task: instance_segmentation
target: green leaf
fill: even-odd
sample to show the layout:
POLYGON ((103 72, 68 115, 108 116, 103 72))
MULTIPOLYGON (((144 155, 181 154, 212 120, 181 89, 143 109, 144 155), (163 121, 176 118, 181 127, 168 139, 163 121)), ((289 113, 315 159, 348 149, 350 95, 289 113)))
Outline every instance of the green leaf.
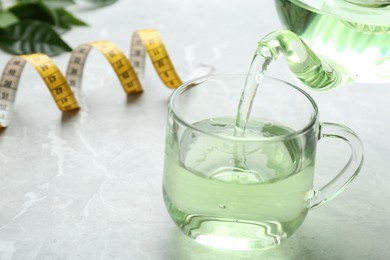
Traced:
POLYGON ((87 24, 81 20, 77 18, 69 12, 62 8, 56 10, 56 13, 59 18, 59 26, 65 28, 70 29, 72 25, 73 26, 87 26, 87 24))
POLYGON ((21 20, 37 20, 46 22, 52 25, 55 30, 60 34, 67 31, 71 29, 72 26, 86 26, 87 24, 81 20, 77 18, 63 8, 53 8, 45 2, 39 2, 34 3, 21 3, 11 8, 10 7, 10 11, 21 20))
POLYGON ((0 28, 4 28, 16 23, 19 21, 18 17, 16 16, 12 13, 8 11, 4 11, 0 10, 0 28))
POLYGON ((16 0, 17 5, 18 4, 33 3, 35 3, 39 1, 37 0, 16 0))
POLYGON ((50 7, 50 8, 54 9, 58 8, 62 8, 75 4, 75 1, 73 0, 17 0, 18 5, 19 4, 24 4, 33 3, 37 4, 38 3, 43 3, 50 7))
POLYGON ((8 10, 21 20, 37 20, 46 22, 54 25, 58 19, 55 13, 45 6, 39 3, 20 3, 8 9, 8 10))
POLYGON ((86 0, 88 1, 98 5, 108 5, 113 3, 117 1, 118 0, 86 0))
POLYGON ((70 5, 74 5, 75 4, 74 0, 36 0, 34 1, 38 1, 44 4, 49 7, 49 8, 54 9, 64 8, 70 5))
POLYGON ((19 55, 21 54, 40 53, 44 53, 50 56, 54 56, 64 52, 71 51, 71 47, 63 41, 59 35, 46 23, 38 21, 30 21, 26 20, 1 30, 0 31, 0 48, 10 53, 19 55))

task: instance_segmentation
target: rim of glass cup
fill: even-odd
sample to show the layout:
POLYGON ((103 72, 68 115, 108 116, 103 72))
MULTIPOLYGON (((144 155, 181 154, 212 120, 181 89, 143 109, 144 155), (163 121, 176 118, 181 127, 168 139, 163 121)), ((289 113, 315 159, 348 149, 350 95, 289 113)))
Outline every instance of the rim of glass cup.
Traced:
POLYGON ((294 130, 293 133, 269 137, 240 137, 221 135, 215 134, 208 132, 189 123, 184 119, 180 116, 180 112, 175 109, 174 102, 175 98, 189 88, 193 87, 202 83, 207 80, 215 78, 215 79, 229 77, 247 77, 243 74, 213 74, 189 80, 185 82, 180 86, 171 94, 168 105, 169 109, 173 112, 173 116, 179 123, 200 133, 217 138, 228 140, 232 140, 248 142, 259 141, 277 141, 291 139, 303 135, 311 129, 318 119, 318 107, 316 103, 312 97, 306 92, 293 84, 283 80, 274 77, 268 76, 264 76, 264 78, 273 80, 280 84, 288 85, 298 91, 302 94, 309 100, 312 105, 314 113, 312 115, 309 121, 302 129, 298 130, 294 130))

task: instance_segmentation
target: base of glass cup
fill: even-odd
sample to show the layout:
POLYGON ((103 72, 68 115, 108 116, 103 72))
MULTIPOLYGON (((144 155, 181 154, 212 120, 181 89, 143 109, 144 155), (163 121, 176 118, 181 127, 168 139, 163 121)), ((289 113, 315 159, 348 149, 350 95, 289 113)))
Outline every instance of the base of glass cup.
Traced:
POLYGON ((278 245, 286 238, 285 234, 281 235, 273 234, 272 230, 277 229, 277 223, 268 223, 250 222, 239 220, 222 218, 218 218, 207 216, 189 216, 185 225, 181 227, 183 232, 192 239, 199 243, 204 245, 222 249, 237 250, 263 250, 272 248, 278 245))
POLYGON ((290 235, 283 231, 282 225, 278 222, 274 221, 252 221, 235 219, 223 217, 189 214, 182 212, 173 205, 165 195, 166 206, 171 217, 184 234, 198 243, 207 246, 215 248, 233 250, 264 250, 273 248, 277 246, 290 235))

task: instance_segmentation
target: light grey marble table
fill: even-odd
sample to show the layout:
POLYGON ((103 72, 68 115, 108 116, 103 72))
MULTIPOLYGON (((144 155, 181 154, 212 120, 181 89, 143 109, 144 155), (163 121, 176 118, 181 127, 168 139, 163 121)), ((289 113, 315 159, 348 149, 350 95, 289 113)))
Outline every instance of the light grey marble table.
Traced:
MULTIPOLYGON (((161 186, 167 101, 172 91, 162 85, 149 61, 146 70, 143 94, 138 97, 127 97, 110 67, 102 55, 93 50, 85 68, 80 101, 82 108, 78 113, 62 114, 56 107, 42 81, 31 67, 27 68, 22 77, 15 107, 15 114, 10 126, 0 133, 0 260, 35 259, 39 260, 54 259, 208 259, 390 259, 390 227, 390 173, 390 86, 353 84, 333 91, 318 93, 309 91, 319 104, 322 121, 338 122, 352 127, 364 142, 366 153, 364 166, 360 174, 344 193, 319 209, 311 211, 299 231, 278 248, 263 252, 234 252, 212 249, 199 245, 182 235, 170 219, 163 205, 161 186)), ((177 70, 183 79, 188 79, 199 63, 214 66, 216 73, 246 73, 258 40, 267 33, 280 27, 272 1, 204 0, 181 1, 177 0, 119 0, 116 4, 100 9, 74 8, 75 13, 89 23, 89 27, 75 29, 64 36, 72 47, 89 41, 107 39, 115 43, 127 53, 132 32, 137 29, 153 27, 159 30, 177 70)), ((321 142, 316 183, 330 178, 342 163, 336 146, 321 142)), ((269 74, 290 81, 294 81, 285 63, 281 60, 269 74)), ((63 72, 66 68, 69 53, 53 58, 63 72)), ((0 53, 0 63, 3 67, 10 56, 0 53)))

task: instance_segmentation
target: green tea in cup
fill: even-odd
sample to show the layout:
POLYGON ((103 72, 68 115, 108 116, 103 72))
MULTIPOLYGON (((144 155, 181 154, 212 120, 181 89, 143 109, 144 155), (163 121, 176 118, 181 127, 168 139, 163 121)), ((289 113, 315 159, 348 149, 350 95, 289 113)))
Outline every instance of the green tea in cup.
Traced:
POLYGON ((318 122, 318 109, 312 98, 300 89, 288 83, 275 79, 264 77, 261 83, 261 93, 253 103, 251 109, 251 114, 241 134, 237 136, 237 106, 239 102, 241 88, 245 81, 245 76, 235 75, 223 75, 206 77, 188 82, 175 91, 170 100, 168 117, 163 185, 165 204, 172 219, 185 234, 199 243, 215 247, 240 250, 272 248, 294 233, 303 222, 309 210, 324 203, 339 193, 356 175, 361 167, 363 152, 359 138, 346 126, 318 122), (346 167, 330 183, 319 189, 314 189, 313 183, 317 141, 324 137, 337 138, 351 144, 351 157, 346 167))

